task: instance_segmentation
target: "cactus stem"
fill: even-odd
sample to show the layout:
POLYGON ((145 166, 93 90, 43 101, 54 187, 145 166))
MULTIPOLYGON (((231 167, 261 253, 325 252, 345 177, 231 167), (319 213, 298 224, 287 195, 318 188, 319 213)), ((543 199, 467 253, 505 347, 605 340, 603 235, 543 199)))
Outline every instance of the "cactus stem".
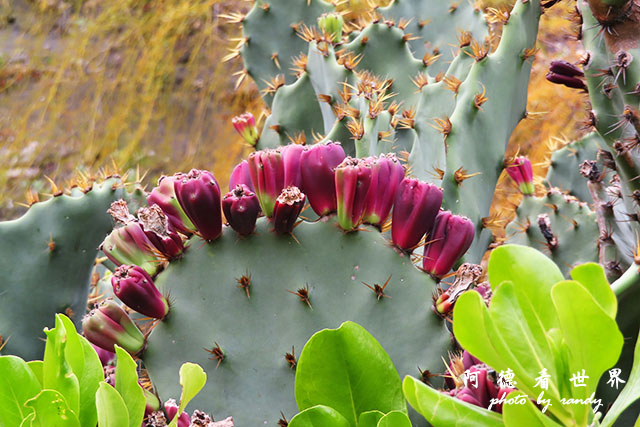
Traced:
POLYGON ((215 346, 210 349, 205 348, 203 349, 212 355, 209 359, 210 360, 216 360, 218 361, 216 366, 216 370, 218 368, 221 363, 225 358, 225 355, 223 351, 217 342, 214 342, 215 346))
POLYGON ((236 279, 238 286, 236 287, 243 289, 246 293, 248 299, 250 299, 251 274, 249 273, 247 268, 246 273, 241 276, 241 277, 236 279))
POLYGON ((295 350, 293 345, 291 353, 288 353, 288 351, 285 355, 285 359, 289 364, 291 369, 295 369, 295 368, 297 365, 297 361, 295 355, 295 350))
POLYGON ((299 297, 301 301, 307 305, 312 309, 314 309, 313 308, 310 302, 309 287, 308 282, 303 288, 299 288, 296 292, 289 290, 286 291, 288 292, 295 295, 299 297))
POLYGON ((362 282, 363 284, 373 291, 376 295, 378 301, 380 301, 382 297, 383 298, 391 298, 390 296, 385 294, 384 291, 390 280, 392 276, 391 274, 383 285, 381 286, 377 283, 373 285, 373 286, 365 282, 362 282))

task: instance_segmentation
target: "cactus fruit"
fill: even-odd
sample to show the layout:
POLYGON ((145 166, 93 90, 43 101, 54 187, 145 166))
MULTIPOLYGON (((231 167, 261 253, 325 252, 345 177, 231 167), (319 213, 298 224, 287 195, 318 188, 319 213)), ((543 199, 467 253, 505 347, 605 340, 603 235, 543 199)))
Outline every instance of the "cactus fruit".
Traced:
POLYGON ((433 226, 442 202, 442 191, 434 185, 410 178, 405 178, 399 186, 394 205, 393 216, 392 239, 394 244, 403 250, 411 252, 418 245, 425 235, 433 226))
POLYGON ((145 341, 143 334, 133 322, 126 312, 114 300, 108 299, 101 302, 98 306, 85 316, 82 322, 82 327, 84 335, 91 343, 108 351, 115 352, 115 345, 118 345, 132 354, 138 353, 143 349, 145 341))
POLYGON ((475 230, 471 221, 467 218, 457 215, 453 215, 448 211, 440 211, 435 219, 432 232, 429 235, 429 240, 424 249, 423 266, 424 271, 429 273, 436 277, 441 277, 447 274, 468 249, 473 241, 475 230))
POLYGON ((299 188, 294 186, 289 186, 284 188, 276 200, 271 220, 275 234, 290 234, 293 230, 300 214, 304 206, 306 198, 299 188))
POLYGON ((216 179, 210 172, 193 169, 186 175, 181 174, 174 183, 174 188, 177 200, 186 214, 197 229, 199 234, 207 241, 212 241, 219 237, 222 227, 220 197, 220 189, 216 179))
POLYGON ((116 296, 128 306, 140 313, 147 316, 158 319, 162 319, 168 314, 169 308, 168 302, 156 288, 152 279, 144 269, 134 265, 122 265, 117 268, 111 279, 113 290, 116 296))
POLYGON ((531 163, 525 156, 518 156, 510 163, 506 165, 506 169, 511 178, 515 181, 523 195, 528 196, 533 195, 534 193, 533 172, 531 163))
POLYGON ((257 142, 259 136, 254 117, 251 113, 247 112, 239 116, 237 116, 232 119, 232 123, 235 129, 243 138, 249 145, 254 146, 257 142))
POLYGON ((241 184, 237 184, 234 189, 225 195, 222 201, 222 207, 225 218, 231 227, 240 235, 249 235, 254 231, 257 218, 260 212, 260 207, 258 199, 255 193, 251 191, 247 185, 241 184))

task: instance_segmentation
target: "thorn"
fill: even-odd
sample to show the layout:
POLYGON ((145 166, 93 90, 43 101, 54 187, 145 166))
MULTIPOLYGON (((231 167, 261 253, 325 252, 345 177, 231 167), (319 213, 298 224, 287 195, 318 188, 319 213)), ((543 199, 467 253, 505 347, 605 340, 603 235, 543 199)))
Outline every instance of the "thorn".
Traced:
POLYGON ((217 342, 214 342, 215 345, 216 346, 210 349, 204 348, 204 350, 213 355, 208 359, 211 360, 218 360, 216 367, 216 369, 218 368, 221 362, 225 359, 225 355, 223 351, 217 342))
POLYGON ((303 288, 299 288, 296 292, 289 290, 286 291, 288 292, 295 295, 299 297, 302 302, 308 305, 311 309, 313 308, 310 302, 309 287, 307 282, 303 288))
POLYGON ((384 291, 390 280, 392 276, 391 274, 386 281, 383 286, 378 285, 380 284, 375 284, 372 286, 364 282, 362 282, 363 284, 373 291, 376 295, 378 301, 382 298, 391 298, 391 297, 385 294, 384 291))

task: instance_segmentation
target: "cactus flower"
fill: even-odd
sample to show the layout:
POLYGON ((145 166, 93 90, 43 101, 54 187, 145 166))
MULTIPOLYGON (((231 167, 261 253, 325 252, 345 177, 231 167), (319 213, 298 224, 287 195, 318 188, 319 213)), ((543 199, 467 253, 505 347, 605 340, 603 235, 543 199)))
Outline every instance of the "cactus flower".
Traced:
POLYGON ((114 228, 101 244, 100 248, 107 257, 111 261, 118 266, 126 264, 134 264, 139 266, 151 275, 155 274, 161 264, 161 260, 157 257, 155 248, 153 244, 147 237, 140 223, 136 221, 132 221, 121 227, 114 228))
POLYGON ((233 191, 239 184, 246 185, 252 192, 256 192, 255 191, 253 184, 251 180, 251 176, 249 170, 249 165, 246 159, 241 162, 235 166, 231 174, 229 181, 229 191, 233 191))
POLYGON ((323 32, 330 37, 331 42, 335 43, 339 43, 342 38, 344 21, 342 15, 339 13, 325 13, 318 18, 318 25, 323 32))
MULTIPOLYGON (((179 409, 177 402, 173 399, 170 399, 165 402, 165 410, 167 417, 167 419, 170 423, 176 415, 179 409)), ((191 423, 191 419, 187 412, 182 412, 179 416, 177 424, 178 427, 189 427, 191 423)))
POLYGON ((263 214, 270 218, 273 214, 273 209, 277 198, 284 187, 284 166, 282 153, 278 150, 270 149, 264 149, 250 154, 248 162, 251 177, 263 214))
POLYGON ((337 200, 337 215, 339 224, 343 230, 348 231, 352 230, 358 227, 362 220, 366 206, 367 196, 371 182, 372 170, 370 163, 365 159, 347 157, 335 170, 335 184, 337 200))
POLYGON ((283 157, 284 169, 284 187, 294 186, 304 192, 302 181, 300 162, 302 153, 304 152, 304 146, 297 144, 290 144, 281 148, 281 152, 283 157))
POLYGON ((149 206, 158 205, 163 211, 167 217, 171 228, 186 235, 190 235, 195 231, 195 227, 186 214, 180 205, 175 195, 174 186, 175 182, 185 174, 178 173, 172 176, 163 176, 159 179, 158 184, 147 197, 147 202, 149 206))
POLYGON ((179 258, 184 250, 184 245, 182 239, 178 233, 170 228, 167 217, 158 205, 151 205, 153 206, 140 208, 137 213, 138 219, 142 226, 145 235, 162 256, 169 260, 179 258))
POLYGON ((507 172, 519 187, 523 195, 528 196, 533 195, 534 193, 533 175, 532 166, 527 157, 519 156, 514 159, 506 168, 507 172))
POLYGON ((422 238, 432 227, 442 203, 442 190, 435 185, 410 178, 405 178, 400 182, 395 198, 392 219, 392 240, 395 245, 406 251, 411 252, 420 242, 422 238))
POLYGON ((337 199, 336 201, 334 170, 345 158, 345 154, 342 147, 339 143, 329 142, 312 145, 301 154, 301 172, 304 191, 314 212, 320 216, 324 216, 329 214, 337 209, 337 199))
POLYGON ((273 217, 271 219, 275 234, 290 234, 294 227, 305 202, 305 196, 296 186, 290 186, 283 189, 281 193, 276 200, 273 213, 273 217))
POLYGON ((187 175, 183 175, 173 183, 176 196, 182 208, 197 229, 200 236, 207 241, 212 241, 218 238, 222 231, 222 219, 220 193, 220 189, 217 181, 211 172, 203 170, 192 169, 187 175))
POLYGON ((84 336, 92 343, 108 351, 115 352, 115 345, 118 345, 130 353, 135 354, 141 351, 144 346, 145 340, 142 333, 133 322, 125 311, 115 302, 111 299, 107 299, 100 303, 99 305, 83 318, 82 324, 84 336))
POLYGON ((437 216, 433 228, 429 237, 429 242, 425 247, 423 261, 423 269, 427 272, 437 277, 441 277, 448 273, 462 255, 468 250, 475 236, 475 229, 473 223, 468 218, 452 214, 448 211, 441 211, 437 216))
POLYGON ((257 219, 260 212, 260 207, 258 199, 255 193, 250 190, 249 187, 243 184, 238 184, 233 191, 231 191, 225 195, 222 201, 222 208, 225 217, 231 228, 241 235, 249 235, 254 231, 257 219))
POLYGON ((398 187, 404 176, 404 168, 394 153, 390 153, 369 159, 372 169, 371 183, 367 197, 366 205, 363 222, 382 227, 392 209, 398 187))
POLYGON ((235 129, 242 137, 246 142, 252 146, 255 146, 259 138, 258 131, 255 123, 255 119, 252 113, 248 112, 237 116, 232 119, 232 123, 235 129))
POLYGON ((169 313, 169 306, 167 301, 158 290, 150 276, 141 268, 135 265, 123 265, 117 268, 111 279, 113 290, 115 294, 124 304, 140 313, 153 318, 162 319, 169 313))

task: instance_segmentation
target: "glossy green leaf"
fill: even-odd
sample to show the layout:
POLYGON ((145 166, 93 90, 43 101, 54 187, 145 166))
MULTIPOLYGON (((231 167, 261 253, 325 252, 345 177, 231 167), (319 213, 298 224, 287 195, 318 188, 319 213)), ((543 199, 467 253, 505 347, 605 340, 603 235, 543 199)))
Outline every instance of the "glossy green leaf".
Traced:
POLYGON ((32 423, 35 417, 35 413, 33 412, 32 412, 23 419, 20 425, 20 427, 31 427, 32 425, 32 423))
POLYGON ((98 427, 121 427, 129 425, 129 416, 127 408, 124 401, 116 389, 105 382, 102 382, 99 387, 96 393, 96 403, 98 419, 98 427))
POLYGON ((40 384, 41 388, 42 386, 43 378, 43 368, 44 362, 41 360, 35 360, 27 362, 26 362, 28 366, 31 370, 37 379, 40 384))
POLYGON ((142 422, 144 415, 146 400, 142 389, 138 382, 137 370, 137 366, 135 362, 128 352, 116 345, 115 347, 117 358, 117 362, 115 376, 116 382, 115 387, 123 399, 127 407, 129 418, 129 427, 139 427, 142 422))
POLYGON ((412 427, 409 417, 405 413, 398 411, 392 411, 382 417, 378 422, 377 427, 412 427))
POLYGON ((502 418, 499 414, 461 401, 456 399, 430 387, 418 380, 409 376, 405 376, 403 383, 403 388, 404 394, 412 407, 419 413, 424 416, 431 425, 435 427, 486 427, 503 426, 502 418))
POLYGON ((575 267, 571 272, 571 277, 576 281, 580 283, 591 293, 595 300, 610 317, 615 318, 617 313, 617 299, 606 277, 604 269, 598 263, 587 263, 575 267))
POLYGON ((293 417, 289 423, 289 427, 355 427, 351 423, 336 410, 326 406, 318 405, 306 409, 293 417))
POLYGON ((39 394, 25 403, 25 406, 32 408, 34 412, 30 427, 82 427, 75 413, 71 410, 62 394, 55 390, 42 390, 39 394))
MULTIPOLYGON (((201 366, 197 364, 187 362, 182 365, 180 371, 180 383, 182 387, 182 391, 179 408, 177 414, 181 414, 183 412, 190 400, 192 400, 204 386, 206 382, 207 376, 201 366)), ((169 423, 169 427, 173 427, 177 426, 178 415, 169 423)))
POLYGON ((377 427, 379 421, 385 414, 380 411, 375 410, 373 411, 369 411, 361 413, 359 417, 358 424, 359 427, 377 427))
POLYGON ((16 356, 0 356, 0 427, 7 427, 18 426, 23 419, 32 411, 24 406, 24 403, 38 394, 41 390, 41 386, 36 377, 24 360, 16 356))
POLYGON ((326 329, 318 332, 311 337, 303 349, 296 368, 295 395, 299 411, 318 405, 324 405, 335 409, 347 419, 351 425, 356 425, 360 414, 367 411, 378 410, 385 413, 395 410, 407 412, 406 403, 402 395, 401 382, 393 363, 378 341, 361 326, 353 322, 345 322, 337 329, 326 329))
POLYGON ((96 424, 97 420, 97 413, 95 401, 95 394, 100 383, 104 381, 104 374, 101 362, 97 353, 86 339, 77 333, 74 325, 68 317, 62 314, 57 314, 55 318, 59 318, 64 327, 66 335, 65 358, 79 382, 79 410, 78 417, 82 425, 92 426, 96 424))
MULTIPOLYGON (((506 427, 538 426, 543 427, 561 427, 561 424, 557 423, 543 413, 528 399, 518 400, 524 402, 524 404, 507 404, 503 405, 503 421, 506 427)), ((507 400, 523 394, 518 391, 512 391, 506 398, 507 400)))

